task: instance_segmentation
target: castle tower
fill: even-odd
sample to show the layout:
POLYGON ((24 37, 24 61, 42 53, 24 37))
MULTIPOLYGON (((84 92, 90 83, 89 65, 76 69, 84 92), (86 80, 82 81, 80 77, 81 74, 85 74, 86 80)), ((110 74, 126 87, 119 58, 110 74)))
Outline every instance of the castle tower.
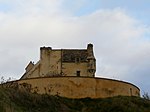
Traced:
POLYGON ((90 77, 94 77, 96 70, 96 60, 94 56, 93 49, 93 45, 92 44, 88 44, 87 49, 87 54, 88 52, 87 59, 88 63, 87 68, 88 70, 88 74, 90 77))

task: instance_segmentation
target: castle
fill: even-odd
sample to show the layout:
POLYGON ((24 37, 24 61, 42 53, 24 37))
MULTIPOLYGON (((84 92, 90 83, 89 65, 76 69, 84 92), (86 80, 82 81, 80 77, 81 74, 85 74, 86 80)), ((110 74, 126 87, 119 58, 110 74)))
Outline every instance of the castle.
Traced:
POLYGON ((40 61, 35 64, 34 63, 30 61, 31 62, 27 65, 25 74, 20 78, 22 79, 39 77, 64 76, 78 76, 93 77, 95 76, 96 66, 96 60, 94 56, 93 50, 93 46, 92 44, 88 44, 87 49, 53 49, 50 47, 41 47, 40 50, 40 61))
POLYGON ((93 50, 93 46, 92 44, 88 44, 86 49, 53 49, 50 47, 41 47, 40 50, 40 60, 35 64, 32 62, 29 63, 25 69, 26 70, 23 76, 18 81, 14 81, 13 83, 17 83, 18 87, 22 90, 29 90, 32 92, 42 94, 57 95, 69 98, 84 98, 88 97, 93 98, 100 98, 111 97, 120 95, 125 96, 140 96, 140 89, 136 86, 128 82, 121 81, 112 79, 102 78, 95 77, 96 67, 96 61, 93 50))

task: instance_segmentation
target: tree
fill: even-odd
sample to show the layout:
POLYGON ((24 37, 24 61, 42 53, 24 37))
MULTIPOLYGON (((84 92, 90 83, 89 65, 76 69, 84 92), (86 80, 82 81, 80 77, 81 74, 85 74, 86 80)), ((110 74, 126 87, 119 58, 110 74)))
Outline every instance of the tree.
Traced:
POLYGON ((5 80, 3 75, 0 80, 0 84, 1 84, 5 83, 5 80))
POLYGON ((144 99, 149 100, 150 100, 150 97, 148 93, 146 92, 144 92, 143 97, 144 99))
POLYGON ((5 79, 3 75, 0 79, 0 84, 2 84, 10 81, 14 78, 9 77, 8 79, 5 79))

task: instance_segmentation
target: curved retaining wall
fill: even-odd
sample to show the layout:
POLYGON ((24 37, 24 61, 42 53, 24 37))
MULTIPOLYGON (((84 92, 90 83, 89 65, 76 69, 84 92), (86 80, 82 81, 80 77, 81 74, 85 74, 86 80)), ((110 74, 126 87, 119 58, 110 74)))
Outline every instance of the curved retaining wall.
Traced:
POLYGON ((87 97, 96 98, 102 98, 116 96, 120 95, 127 96, 140 96, 140 92, 139 88, 134 85, 130 83, 116 80, 102 78, 98 78, 80 77, 45 77, 43 78, 37 78, 21 80, 18 80, 17 83, 18 84, 20 89, 22 88, 22 89, 26 87, 30 88, 31 92, 35 92, 41 94, 47 93, 48 94, 53 95, 57 95, 70 98, 83 98, 87 97))

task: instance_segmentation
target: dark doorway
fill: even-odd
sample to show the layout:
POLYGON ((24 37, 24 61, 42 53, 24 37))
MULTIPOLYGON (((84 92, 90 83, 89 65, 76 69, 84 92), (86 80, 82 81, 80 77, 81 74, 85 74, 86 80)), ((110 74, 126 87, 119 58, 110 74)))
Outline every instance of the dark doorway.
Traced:
POLYGON ((80 71, 77 71, 76 73, 79 78, 80 75, 80 71))

